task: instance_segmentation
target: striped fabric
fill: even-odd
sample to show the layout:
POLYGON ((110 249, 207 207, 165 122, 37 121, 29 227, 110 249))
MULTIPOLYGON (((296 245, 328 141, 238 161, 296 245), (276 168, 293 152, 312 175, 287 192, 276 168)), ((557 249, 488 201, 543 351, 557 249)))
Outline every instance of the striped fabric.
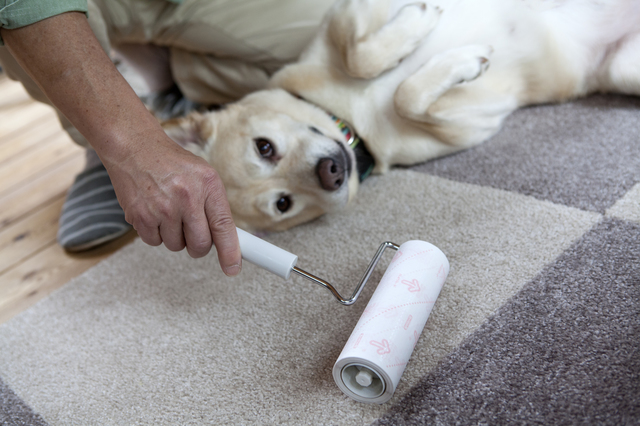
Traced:
POLYGON ((57 238, 60 245, 67 250, 73 252, 87 250, 117 238, 130 230, 131 226, 124 219, 124 212, 119 204, 106 169, 100 164, 85 171, 78 176, 69 191, 60 218, 57 238))

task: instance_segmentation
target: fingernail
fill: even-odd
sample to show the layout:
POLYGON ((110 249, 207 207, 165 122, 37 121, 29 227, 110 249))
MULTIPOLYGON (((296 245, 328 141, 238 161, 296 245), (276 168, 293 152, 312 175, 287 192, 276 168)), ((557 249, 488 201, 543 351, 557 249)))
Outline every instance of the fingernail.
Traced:
POLYGON ((237 264, 229 266, 222 270, 227 276, 231 277, 235 276, 239 274, 241 270, 241 264, 237 264))

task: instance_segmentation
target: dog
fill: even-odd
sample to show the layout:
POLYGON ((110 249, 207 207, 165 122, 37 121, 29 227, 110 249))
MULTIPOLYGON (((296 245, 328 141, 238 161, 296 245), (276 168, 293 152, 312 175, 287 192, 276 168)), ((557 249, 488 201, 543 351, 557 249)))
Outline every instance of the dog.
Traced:
POLYGON ((255 92, 214 112, 196 113, 163 123, 168 135, 191 152, 206 159, 217 171, 224 182, 236 225, 251 231, 283 230, 345 207, 353 199, 362 180, 369 173, 386 173, 392 166, 416 164, 480 144, 498 132, 505 118, 516 109, 526 105, 563 102, 596 92, 640 95, 640 2, 633 0, 436 0, 425 2, 390 0, 339 0, 328 12, 316 36, 297 62, 286 66, 272 76, 267 90, 255 92))

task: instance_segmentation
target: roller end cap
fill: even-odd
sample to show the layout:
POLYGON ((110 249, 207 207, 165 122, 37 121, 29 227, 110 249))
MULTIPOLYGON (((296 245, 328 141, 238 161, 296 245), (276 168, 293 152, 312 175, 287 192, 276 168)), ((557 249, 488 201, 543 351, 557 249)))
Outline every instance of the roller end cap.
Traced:
POLYGON ((373 377, 371 373, 368 369, 362 369, 356 374, 355 379, 356 381, 360 386, 367 387, 371 385, 373 381, 373 377))

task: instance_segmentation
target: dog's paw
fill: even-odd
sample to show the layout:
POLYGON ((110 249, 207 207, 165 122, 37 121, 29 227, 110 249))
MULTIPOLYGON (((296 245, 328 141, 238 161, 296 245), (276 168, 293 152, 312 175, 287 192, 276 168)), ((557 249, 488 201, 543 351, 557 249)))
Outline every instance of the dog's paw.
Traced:
POLYGON ((402 7, 398 12, 396 19, 408 28, 413 29, 414 33, 412 38, 417 42, 421 40, 431 32, 439 20, 442 10, 436 6, 431 6, 424 2, 417 2, 408 4, 402 7))
POLYGON ((470 82, 476 79, 486 72, 490 64, 489 56, 490 57, 494 49, 490 46, 474 46, 463 52, 463 59, 458 63, 456 75, 459 83, 470 82))
POLYGON ((436 25, 441 14, 441 9, 438 7, 431 6, 424 2, 414 2, 401 7, 393 19, 386 25, 386 29, 393 32, 393 36, 396 40, 397 45, 390 57, 395 59, 389 61, 386 67, 388 69, 393 68, 399 64, 404 58, 414 52, 436 25))

